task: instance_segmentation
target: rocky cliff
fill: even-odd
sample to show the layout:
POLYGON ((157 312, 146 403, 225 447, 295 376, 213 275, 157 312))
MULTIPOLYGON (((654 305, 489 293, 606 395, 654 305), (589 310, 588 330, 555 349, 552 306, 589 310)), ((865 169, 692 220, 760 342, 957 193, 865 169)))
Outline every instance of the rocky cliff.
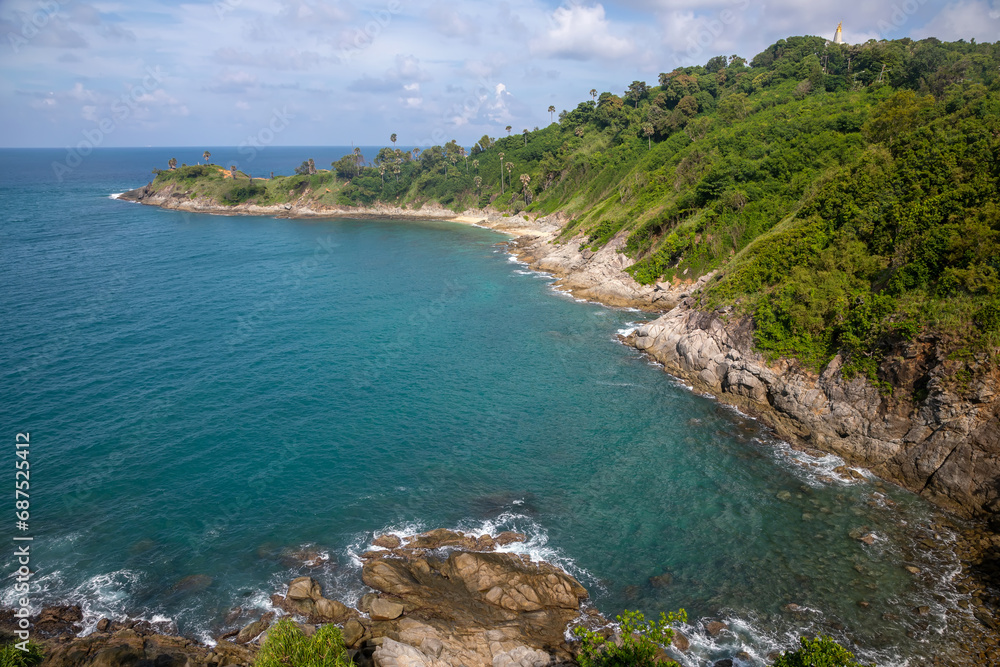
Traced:
POLYGON ((941 340, 927 335, 905 346, 882 364, 881 374, 893 387, 891 394, 881 392, 864 378, 845 379, 840 372, 842 360, 836 357, 818 376, 785 359, 770 363, 752 348, 752 321, 726 313, 698 311, 691 297, 661 317, 637 329, 626 341, 663 363, 665 370, 769 423, 782 439, 836 454, 965 517, 995 516, 1000 508, 1000 409, 998 373, 981 359, 977 372, 965 375, 958 372, 964 364, 948 358, 941 340))

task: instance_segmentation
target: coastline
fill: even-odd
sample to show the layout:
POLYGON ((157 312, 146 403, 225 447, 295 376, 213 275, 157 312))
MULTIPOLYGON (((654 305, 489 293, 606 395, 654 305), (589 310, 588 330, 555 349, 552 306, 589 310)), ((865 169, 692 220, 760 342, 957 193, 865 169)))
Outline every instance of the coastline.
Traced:
MULTIPOLYGON (((494 211, 475 210, 458 213, 439 207, 425 206, 419 209, 401 209, 393 207, 376 207, 372 209, 356 209, 348 207, 271 207, 267 212, 245 207, 197 207, 167 205, 161 207, 183 211, 232 215, 272 215, 283 218, 312 219, 336 218, 438 220, 487 228, 509 235, 508 250, 531 269, 548 273, 559 279, 555 286, 578 297, 610 306, 633 307, 660 313, 695 313, 697 291, 711 276, 687 284, 642 286, 621 271, 630 263, 617 251, 624 239, 617 237, 596 253, 585 247, 585 237, 578 236, 564 243, 552 243, 566 221, 561 215, 532 219, 516 216, 505 216, 494 211)), ((699 391, 706 391, 759 417, 781 436, 797 446, 841 453, 805 438, 780 421, 775 422, 763 402, 754 402, 739 392, 726 392, 706 382, 699 368, 694 372, 679 365, 667 368, 665 363, 665 370, 691 384, 699 391)), ((981 533, 968 537, 967 572, 972 572, 993 546, 983 546, 982 539, 990 540, 988 534, 981 533)), ((995 595, 989 592, 991 585, 973 583, 965 586, 970 591, 981 591, 984 604, 975 607, 984 609, 986 603, 995 604, 995 595)), ((660 360, 648 349, 635 344, 636 340, 649 337, 634 333, 630 344, 660 360)), ((727 323, 709 322, 709 330, 724 330, 727 323)), ((995 611, 986 618, 995 623, 995 611)), ((986 634, 992 638, 982 642, 995 641, 996 634, 986 634)), ((980 631, 976 628, 969 628, 970 635, 980 631)), ((752 386, 734 383, 730 386, 752 386)), ((989 622, 979 619, 987 628, 989 622)), ((992 569, 987 577, 994 576, 992 569)))

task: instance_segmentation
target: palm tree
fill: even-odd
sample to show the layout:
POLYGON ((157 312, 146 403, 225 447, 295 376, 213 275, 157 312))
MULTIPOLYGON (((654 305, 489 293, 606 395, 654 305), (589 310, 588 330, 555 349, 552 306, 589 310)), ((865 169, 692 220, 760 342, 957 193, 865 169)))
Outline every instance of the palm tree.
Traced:
POLYGON ((385 167, 385 163, 383 162, 379 167, 380 177, 381 175, 381 180, 383 188, 384 188, 384 179, 385 167))
POLYGON ((520 174, 520 181, 522 184, 522 189, 524 194, 525 204, 527 207, 528 201, 528 185, 530 182, 530 176, 527 174, 520 174))
POLYGON ((503 167, 503 163, 505 155, 503 152, 500 152, 498 156, 500 161, 500 165, 501 187, 501 194, 503 194, 504 190, 503 167))
POLYGON ((421 152, 419 148, 416 147, 412 149, 412 151, 413 159, 416 160, 421 152))
POLYGON ((652 125, 647 123, 642 126, 643 131, 646 135, 648 140, 648 144, 649 144, 648 148, 651 149, 651 137, 654 133, 654 129, 652 125))
POLYGON ((168 166, 170 170, 176 169, 177 162, 177 158, 170 158, 168 161, 168 166))
POLYGON ((550 113, 550 122, 552 122, 552 117, 556 109, 555 109, 554 105, 550 105, 548 108, 548 112, 550 113))
POLYGON ((527 141, 528 131, 526 127, 523 131, 524 146, 526 146, 527 141))
POLYGON ((509 136, 512 129, 512 127, 513 126, 509 125, 505 128, 509 136))
POLYGON ((356 170, 356 175, 360 175, 360 169, 361 165, 364 161, 361 151, 360 147, 355 147, 353 151, 354 159, 356 170))
POLYGON ((481 177, 477 175, 473 180, 477 191, 481 190, 482 181, 481 177))
POLYGON ((467 173, 468 175, 468 154, 465 148, 460 146, 459 151, 459 155, 464 159, 466 167, 467 173))
POLYGON ((206 163, 207 164, 211 156, 210 152, 206 150, 203 154, 203 157, 206 163))
POLYGON ((235 165, 231 165, 231 169, 230 170, 231 174, 231 178, 236 181, 236 175, 237 171, 235 165))
POLYGON ((596 101, 597 96, 599 92, 595 89, 591 89, 589 92, 592 98, 596 101))
POLYGON ((396 133, 392 133, 390 137, 390 140, 393 144, 395 146, 397 140, 397 136, 396 133))

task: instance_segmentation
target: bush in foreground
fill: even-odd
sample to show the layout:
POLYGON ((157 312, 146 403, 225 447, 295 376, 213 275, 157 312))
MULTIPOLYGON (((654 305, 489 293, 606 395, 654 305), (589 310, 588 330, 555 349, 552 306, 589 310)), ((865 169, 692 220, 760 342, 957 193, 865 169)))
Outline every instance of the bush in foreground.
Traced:
POLYGON ((334 625, 321 626, 312 637, 306 637, 302 631, 291 619, 286 618, 278 621, 269 631, 255 662, 255 667, 345 667, 352 664, 347 652, 340 630, 334 625))
POLYGON ((18 648, 12 643, 3 645, 0 649, 0 667, 34 667, 42 662, 44 657, 40 645, 32 641, 27 644, 28 650, 24 651, 18 648))
POLYGON ((659 621, 646 621, 642 612, 626 611, 616 618, 620 626, 621 634, 621 643, 610 642, 602 636, 581 626, 574 629, 574 634, 582 639, 582 648, 577 662, 583 667, 639 667, 676 666, 676 662, 656 659, 656 654, 660 647, 667 647, 673 639, 674 631, 667 623, 686 622, 687 618, 686 611, 682 609, 669 615, 661 613, 659 621))
POLYGON ((804 637, 800 638, 800 648, 794 651, 786 651, 774 662, 774 667, 866 667, 854 660, 855 655, 826 636, 819 636, 811 640, 804 637))

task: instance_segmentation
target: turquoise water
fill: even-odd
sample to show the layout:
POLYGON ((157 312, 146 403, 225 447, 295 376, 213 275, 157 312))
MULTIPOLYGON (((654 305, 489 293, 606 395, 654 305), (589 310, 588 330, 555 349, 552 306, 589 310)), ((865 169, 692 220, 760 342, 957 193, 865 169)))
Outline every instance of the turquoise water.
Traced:
MULTIPOLYGON (((149 170, 178 149, 109 149, 96 152, 58 183, 50 165, 63 151, 0 151, 0 407, 7 439, 30 430, 34 603, 79 602, 92 625, 103 615, 169 619, 184 633, 207 638, 220 633, 225 616, 236 604, 259 614, 270 594, 299 573, 318 577, 329 596, 351 601, 362 593, 356 556, 376 533, 436 528, 523 529, 531 539, 522 549, 562 564, 581 579, 601 611, 688 609, 695 652, 683 659, 691 666, 746 651, 751 665, 804 632, 827 631, 881 664, 902 664, 902 656, 938 651, 957 561, 946 553, 915 553, 912 540, 932 534, 932 509, 912 495, 868 481, 850 484, 823 480, 836 458, 812 459, 774 440, 752 420, 692 392, 617 340, 615 334, 647 316, 576 301, 551 289, 551 279, 511 262, 498 233, 454 223, 402 221, 305 221, 181 214, 114 200, 109 195, 147 182, 149 170), (728 620, 734 632, 712 640, 699 630, 701 618, 728 620), (329 561, 311 568, 288 553, 301 549, 323 553, 329 561), (870 547, 850 537, 862 528, 878 536, 870 547), (909 612, 919 604, 932 607, 925 617, 909 612), (918 578, 902 569, 909 563, 922 568, 918 578)), ((320 151, 278 148, 258 157, 254 169, 284 171, 320 151)))

